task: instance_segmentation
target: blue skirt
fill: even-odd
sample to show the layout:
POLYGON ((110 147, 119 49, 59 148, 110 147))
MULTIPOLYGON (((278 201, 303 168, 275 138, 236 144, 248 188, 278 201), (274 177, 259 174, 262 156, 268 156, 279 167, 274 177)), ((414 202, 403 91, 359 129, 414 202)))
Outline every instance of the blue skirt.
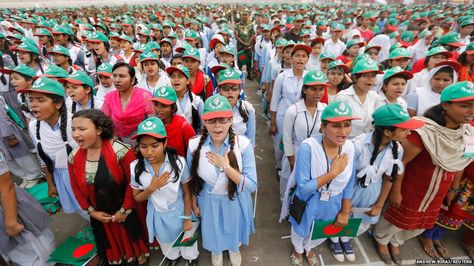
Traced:
POLYGON ((61 205, 63 209, 64 213, 68 213, 81 212, 82 210, 76 199, 73 191, 71 186, 69 174, 68 169, 62 169, 54 168, 53 175, 55 184, 58 194, 61 205))
POLYGON ((246 192, 237 192, 235 198, 231 201, 227 195, 221 195, 209 194, 210 188, 206 183, 198 197, 198 203, 201 214, 201 227, 203 248, 215 254, 219 254, 227 250, 234 252, 239 252, 239 248, 240 244, 248 245, 250 235, 255 232, 253 217, 253 201, 250 193, 246 192))
POLYGON ((146 222, 149 238, 149 243, 153 243, 154 237, 156 237, 160 243, 170 244, 175 241, 183 229, 183 220, 178 217, 184 215, 184 204, 182 198, 178 198, 178 200, 170 207, 175 209, 171 211, 167 212, 159 212, 154 208, 153 203, 149 200, 147 205, 147 209, 146 222))
MULTIPOLYGON (((373 206, 376 202, 381 192, 382 184, 383 180, 381 177, 377 182, 371 183, 365 188, 361 187, 357 182, 354 188, 353 197, 351 202, 353 208, 369 208, 373 206)), ((375 224, 378 222, 380 215, 378 216, 371 217, 363 213, 353 213, 351 217, 358 218, 362 218, 363 223, 371 224, 375 224)))

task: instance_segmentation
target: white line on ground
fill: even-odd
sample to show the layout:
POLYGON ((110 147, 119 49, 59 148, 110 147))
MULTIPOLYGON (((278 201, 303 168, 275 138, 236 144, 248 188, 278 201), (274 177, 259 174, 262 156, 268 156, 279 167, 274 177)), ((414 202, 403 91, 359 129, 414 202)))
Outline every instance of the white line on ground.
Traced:
POLYGON ((354 241, 357 247, 361 253, 364 260, 366 264, 371 262, 370 261, 370 260, 366 252, 359 239, 358 238, 354 238, 354 241))
POLYGON ((260 160, 263 160, 260 156, 256 155, 255 156, 256 158, 260 160))

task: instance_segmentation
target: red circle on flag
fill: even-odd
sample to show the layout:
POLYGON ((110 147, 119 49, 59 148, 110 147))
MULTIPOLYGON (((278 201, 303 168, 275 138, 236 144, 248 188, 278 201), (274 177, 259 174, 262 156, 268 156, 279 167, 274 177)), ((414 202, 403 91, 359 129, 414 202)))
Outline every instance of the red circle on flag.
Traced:
POLYGON ((246 58, 246 55, 240 55, 239 59, 242 61, 246 60, 247 56, 246 58))
POLYGON ((72 255, 74 258, 78 258, 82 257, 87 254, 92 250, 94 249, 94 245, 90 243, 86 244, 85 244, 78 247, 74 250, 72 255))
POLYGON ((326 235, 334 235, 340 233, 343 229, 343 227, 337 227, 333 224, 330 224, 323 229, 323 233, 326 235))

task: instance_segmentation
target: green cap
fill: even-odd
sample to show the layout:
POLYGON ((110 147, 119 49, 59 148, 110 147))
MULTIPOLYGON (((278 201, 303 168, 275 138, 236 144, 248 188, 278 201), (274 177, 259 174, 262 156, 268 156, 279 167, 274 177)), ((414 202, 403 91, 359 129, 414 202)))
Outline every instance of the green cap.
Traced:
POLYGON ((15 50, 32 53, 39 55, 40 54, 39 51, 38 47, 33 44, 33 43, 27 41, 23 41, 19 46, 15 48, 15 50))
POLYGON ((45 67, 44 72, 42 75, 43 77, 52 78, 67 78, 68 76, 68 72, 64 69, 56 65, 52 64, 45 67))
POLYGON ((68 35, 69 33, 69 31, 64 27, 58 24, 54 26, 53 25, 52 32, 54 34, 61 34, 68 35))
POLYGON ((215 95, 210 97, 205 101, 204 106, 202 118, 202 120, 206 120, 211 119, 223 117, 229 117, 229 118, 233 116, 232 108, 229 102, 226 97, 219 95, 215 95))
POLYGON ((412 45, 415 37, 415 35, 413 31, 406 31, 401 34, 399 42, 404 46, 407 47, 412 45))
POLYGON ((138 35, 149 36, 151 35, 150 31, 146 28, 141 28, 141 29, 138 33, 138 35))
POLYGON ((393 67, 385 71, 383 78, 383 80, 385 80, 391 78, 391 77, 396 75, 399 76, 399 75, 403 76, 408 80, 413 78, 413 74, 411 72, 403 70, 401 67, 397 66, 398 67, 393 67))
POLYGON ((12 69, 6 68, 0 69, 0 71, 1 73, 10 74, 13 72, 14 72, 31 77, 31 78, 35 77, 36 73, 35 71, 26 65, 24 64, 19 64, 19 65, 12 69))
POLYGON ((352 115, 352 111, 351 107, 347 104, 343 102, 339 102, 335 101, 337 102, 332 102, 326 106, 321 115, 321 121, 337 122, 351 120, 356 120, 361 118, 353 117, 352 115))
POLYGON ((448 32, 437 40, 436 40, 434 45, 448 45, 456 47, 459 47, 465 45, 461 42, 460 35, 460 34, 456 32, 448 32))
POLYGON ((325 59, 331 59, 329 60, 334 61, 336 57, 334 55, 327 52, 322 52, 324 53, 321 53, 320 57, 320 61, 321 61, 325 59))
POLYGON ((369 58, 370 59, 360 59, 355 65, 352 70, 352 74, 362 74, 366 73, 375 72, 378 74, 383 74, 383 71, 380 71, 377 63, 369 58))
POLYGON ((200 62, 200 55, 199 50, 198 50, 194 48, 189 48, 191 49, 186 49, 183 54, 183 59, 186 58, 191 58, 200 62))
POLYGON ((66 48, 60 45, 56 44, 51 50, 49 53, 61 54, 66 56, 70 57, 69 49, 66 48))
POLYGON ((452 56, 451 52, 447 51, 443 46, 439 46, 432 48, 427 52, 426 57, 432 56, 438 54, 444 54, 448 58, 452 56))
POLYGON ((349 41, 348 41, 346 45, 346 48, 349 48, 357 44, 358 45, 360 46, 358 47, 363 47, 365 46, 365 42, 363 40, 357 39, 353 39, 349 41))
POLYGON ((96 75, 102 75, 110 77, 112 77, 112 72, 113 66, 111 64, 107 63, 102 63, 97 69, 96 75))
POLYGON ((188 30, 185 34, 185 40, 192 39, 190 40, 194 40, 198 38, 199 38, 199 36, 197 32, 193 30, 188 30))
POLYGON ((220 86, 226 84, 242 84, 242 81, 238 72, 233 69, 228 68, 221 72, 220 73, 218 77, 218 85, 220 86))
POLYGON ((302 29, 300 33, 300 37, 306 36, 310 36, 311 34, 310 30, 308 29, 302 29))
POLYGON ((43 28, 39 28, 34 35, 35 36, 52 36, 52 33, 47 29, 43 28))
POLYGON ((162 121, 157 117, 149 117, 140 123, 137 128, 137 132, 136 135, 132 136, 132 139, 135 139, 140 136, 147 135, 156 138, 160 139, 165 138, 167 137, 167 133, 164 125, 162 121))
POLYGON ((211 73, 215 75, 221 71, 227 69, 231 69, 231 68, 228 64, 224 63, 220 63, 220 64, 214 66, 210 68, 211 73))
POLYGON ((338 67, 343 69, 344 73, 348 73, 349 71, 349 69, 347 65, 343 62, 340 60, 336 60, 331 62, 330 62, 328 67, 328 71, 333 68, 334 68, 338 67))
POLYGON ((166 71, 170 77, 172 73, 176 71, 178 71, 182 73, 184 75, 189 79, 190 77, 190 73, 188 68, 182 65, 177 65, 179 66, 171 66, 167 68, 166 67, 166 71))
POLYGON ((470 19, 466 19, 462 20, 462 22, 460 24, 461 27, 464 27, 469 25, 473 25, 474 23, 474 19, 471 17, 470 19))
POLYGON ((441 97, 440 98, 441 102, 457 102, 466 101, 474 99, 474 84, 473 82, 465 81, 461 81, 463 82, 458 82, 450 85, 443 89, 441 93, 441 97))
POLYGON ((141 53, 149 51, 149 49, 147 45, 148 44, 141 43, 140 44, 134 47, 133 49, 135 52, 139 52, 141 53))
POLYGON ((393 126, 399 128, 408 129, 413 130, 424 126, 425 122, 410 117, 408 113, 401 105, 394 103, 389 103, 391 104, 384 105, 378 108, 373 112, 372 116, 374 121, 374 125, 379 126, 393 126))
POLYGON ((167 105, 170 105, 177 102, 177 96, 176 92, 174 88, 170 86, 162 86, 155 90, 153 94, 153 98, 151 98, 152 101, 156 101, 167 105))
MULTIPOLYGON (((335 24, 331 27, 331 31, 343 31, 345 30, 345 26, 343 24, 339 23, 333 23, 335 24)), ((322 24, 321 26, 323 26, 322 24)), ((319 22, 318 23, 319 25, 319 22)))
POLYGON ((470 42, 472 43, 469 43, 469 45, 467 45, 465 52, 470 55, 474 54, 474 42, 470 42))
POLYGON ((280 47, 285 46, 288 42, 287 40, 283 38, 279 38, 275 43, 276 48, 277 47, 280 47))
POLYGON ((160 50, 161 47, 160 46, 157 42, 153 41, 151 41, 147 43, 148 49, 153 50, 160 50))
POLYGON ((306 86, 310 86, 321 85, 328 86, 328 80, 326 76, 322 71, 318 70, 314 70, 312 71, 308 71, 304 76, 303 81, 303 85, 306 86))
POLYGON ((378 45, 373 43, 370 43, 366 45, 365 48, 364 52, 368 51, 370 49, 374 48, 378 50, 379 51, 380 51, 382 47, 378 45))
POLYGON ((409 50, 405 48, 401 47, 393 50, 389 55, 388 59, 394 60, 392 59, 407 58, 411 58, 411 54, 409 50))
POLYGON ((140 60, 141 62, 148 61, 159 61, 159 60, 158 56, 152 51, 150 50, 146 52, 143 52, 140 56, 140 60))
POLYGON ((133 39, 130 37, 126 35, 122 34, 123 35, 120 35, 119 39, 122 40, 124 40, 130 42, 132 45, 133 43, 133 39))
POLYGON ((41 93, 57 95, 63 97, 65 96, 65 91, 63 85, 57 81, 49 78, 43 77, 39 77, 33 84, 32 88, 28 89, 18 90, 18 92, 26 93, 31 92, 37 92, 41 93))
POLYGON ((221 48, 220 53, 225 53, 233 55, 235 55, 235 51, 233 47, 229 45, 225 45, 225 46, 221 48))
POLYGON ((82 71, 76 71, 76 72, 70 75, 66 78, 61 79, 62 82, 68 82, 77 85, 85 85, 92 88, 94 87, 94 84, 92 80, 86 72, 82 71))
POLYGON ((166 37, 171 39, 172 38, 177 39, 178 37, 177 33, 176 32, 172 32, 168 34, 168 36, 166 37))
POLYGON ((164 43, 168 43, 171 47, 172 45, 172 43, 170 39, 168 38, 164 38, 158 42, 160 43, 158 44, 162 45, 164 43))
POLYGON ((100 32, 94 31, 87 37, 88 41, 93 42, 101 42, 108 43, 109 41, 109 40, 106 36, 106 35, 100 32))
POLYGON ((424 30, 420 33, 419 32, 418 38, 419 40, 424 38, 428 36, 434 35, 430 30, 426 29, 424 30))
POLYGON ((183 54, 185 50, 193 48, 188 42, 182 42, 180 46, 175 49, 176 52, 183 54))

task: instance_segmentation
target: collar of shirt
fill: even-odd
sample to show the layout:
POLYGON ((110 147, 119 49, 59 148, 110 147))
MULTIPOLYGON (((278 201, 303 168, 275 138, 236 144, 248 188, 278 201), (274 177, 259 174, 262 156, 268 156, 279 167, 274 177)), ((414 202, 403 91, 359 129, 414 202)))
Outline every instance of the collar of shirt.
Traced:
MULTIPOLYGON (((209 145, 211 146, 211 150, 215 150, 215 146, 210 136, 207 136, 206 140, 204 141, 203 145, 209 145)), ((224 141, 223 145, 221 147, 221 151, 222 151, 224 147, 224 150, 228 148, 226 147, 230 147, 229 139, 229 135, 227 135, 225 140, 224 141)), ((221 152, 219 151, 218 151, 219 153, 221 152)))
POLYGON ((170 163, 167 153, 165 156, 165 159, 162 165, 161 165, 158 173, 155 173, 155 172, 152 166, 148 160, 144 159, 145 166, 146 170, 150 173, 150 175, 154 176, 161 173, 165 166, 169 164, 170 163))
MULTIPOLYGON (((304 99, 302 99, 297 102, 296 101, 297 113, 304 112, 308 111, 304 102, 304 99)), ((323 111, 325 107, 323 105, 320 101, 319 103, 318 101, 316 111, 317 112, 323 111)))

